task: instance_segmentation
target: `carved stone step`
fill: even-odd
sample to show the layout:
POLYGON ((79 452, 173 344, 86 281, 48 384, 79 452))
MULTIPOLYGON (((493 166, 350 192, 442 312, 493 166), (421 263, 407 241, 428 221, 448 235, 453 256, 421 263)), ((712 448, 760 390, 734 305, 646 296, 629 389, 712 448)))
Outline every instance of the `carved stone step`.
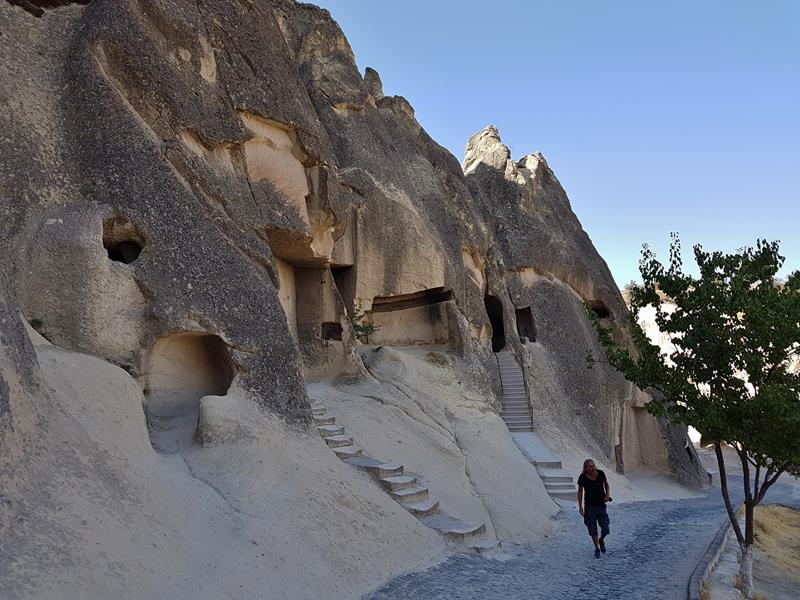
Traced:
POLYGON ((577 489, 574 490, 558 490, 548 491, 549 495, 556 498, 570 500, 576 500, 577 489))
POLYGON ((398 476, 403 474, 403 465, 387 463, 370 457, 363 456, 359 456, 343 461, 348 464, 357 468, 363 469, 372 475, 379 478, 398 476))
POLYGON ((331 425, 335 424, 335 416, 328 414, 313 414, 313 420, 316 425, 331 425))
POLYGON ((335 425, 324 425, 317 427, 318 431, 323 438, 334 436, 343 435, 344 433, 344 427, 339 425, 335 425))
POLYGON ((558 457, 544 445, 544 442, 534 433, 530 431, 512 435, 513 440, 525 457, 539 469, 547 468, 558 469, 562 469, 562 463, 558 457))
POLYGON ((352 458, 358 456, 362 454, 362 450, 360 447, 353 445, 343 446, 332 448, 335 454, 341 459, 347 459, 352 458))
POLYGON ((537 470, 543 482, 548 483, 573 483, 573 476, 567 471, 563 469, 558 469, 546 468, 540 467, 537 463, 537 470))
POLYGON ((385 477, 380 479, 381 484, 390 491, 397 491, 414 487, 417 482, 417 477, 410 475, 402 475, 398 476, 385 477))
POLYGON ((395 491, 390 491, 389 494, 396 500, 403 504, 410 504, 419 502, 425 500, 430 496, 427 488, 420 486, 413 486, 408 488, 395 491))
POLYGON ((433 498, 429 498, 420 502, 408 503, 402 502, 401 504, 404 508, 419 518, 437 513, 439 510, 439 501, 433 498))
POLYGON ((353 441, 352 436, 343 434, 338 434, 325 437, 325 441, 329 447, 334 448, 352 445, 353 441))
POLYGON ((459 541, 463 541, 465 537, 481 535, 486 531, 484 523, 466 522, 454 517, 438 514, 440 515, 431 515, 420 519, 424 524, 450 538, 459 541))
POLYGON ((545 483, 545 489, 550 493, 555 492, 566 491, 574 493, 577 493, 577 489, 574 483, 570 482, 565 482, 563 483, 545 483))

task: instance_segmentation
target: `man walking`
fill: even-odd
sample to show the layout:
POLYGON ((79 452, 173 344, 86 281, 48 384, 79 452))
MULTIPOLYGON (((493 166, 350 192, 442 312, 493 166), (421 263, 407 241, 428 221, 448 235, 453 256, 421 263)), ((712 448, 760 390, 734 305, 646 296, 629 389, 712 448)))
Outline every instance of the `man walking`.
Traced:
POLYGON ((578 479, 578 489, 577 498, 579 511, 584 520, 595 547, 595 558, 599 558, 601 553, 606 553, 604 539, 609 533, 609 519, 606 508, 606 502, 610 501, 610 487, 604 472, 596 468, 595 463, 590 459, 586 459, 583 465, 583 472, 578 479), (600 527, 600 536, 598 539, 598 523, 600 527))

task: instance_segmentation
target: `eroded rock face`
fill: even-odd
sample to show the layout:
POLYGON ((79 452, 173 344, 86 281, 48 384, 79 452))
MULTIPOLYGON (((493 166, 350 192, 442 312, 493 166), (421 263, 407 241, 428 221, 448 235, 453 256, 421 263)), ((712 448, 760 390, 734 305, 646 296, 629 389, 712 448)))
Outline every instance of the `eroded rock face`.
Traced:
POLYGON ((615 374, 601 368, 587 373, 582 355, 599 352, 581 302, 621 327, 627 311, 607 268, 571 210, 567 196, 541 154, 514 161, 492 126, 471 137, 463 166, 422 130, 407 99, 386 95, 376 70, 359 73, 347 39, 326 11, 287 0, 240 2, 141 0, 134 3, 95 2, 50 10, 40 19, 7 3, 0 4, 6 109, 0 116, 6 145, 0 158, 7 297, 51 342, 119 364, 139 379, 147 395, 148 367, 169 336, 211 336, 220 342, 237 382, 269 410, 302 427, 310 422, 304 380, 356 375, 364 369, 355 349, 354 319, 378 329, 362 339, 388 345, 427 345, 450 349, 492 382, 492 347, 514 349, 541 378, 530 383, 543 394, 533 399, 567 428, 576 420, 598 450, 624 468, 656 464, 643 457, 672 454, 667 441, 646 452, 638 421, 628 413, 642 399, 615 374))
POLYGON ((570 206, 568 197, 541 154, 530 154, 515 162, 495 127, 489 126, 469 139, 463 164, 467 181, 498 246, 499 287, 508 295, 507 321, 516 318, 517 332, 511 331, 510 340, 517 345, 524 334, 528 342, 518 349, 529 366, 528 376, 534 402, 544 415, 563 427, 571 422, 584 439, 594 440, 600 452, 613 459, 620 473, 643 469, 670 471, 689 484, 702 484, 698 456, 687 446, 685 432, 649 415, 643 406, 650 399, 605 363, 586 309, 612 327, 619 342, 628 340, 628 310, 604 260, 598 254, 570 206))
POLYGON ((422 130, 407 99, 386 95, 376 70, 359 73, 347 39, 326 11, 289 0, 148 0, 83 3, 0 1, 0 389, 0 524, 10 531, 0 572, 18 597, 52 597, 53 586, 81 597, 117 597, 258 595, 268 583, 290 582, 286 597, 357 594, 440 553, 444 543, 378 489, 335 458, 312 430, 306 383, 321 380, 320 389, 343 385, 339 412, 376 456, 409 438, 398 457, 432 476, 451 510, 486 521, 502 538, 526 544, 547 532, 554 506, 537 480, 512 486, 504 473, 529 467, 506 434, 492 389, 499 390, 493 350, 515 351, 525 365, 537 426, 623 470, 668 469, 689 481, 700 472, 684 448, 685 433, 653 420, 642 407, 648 398, 603 365, 587 370, 585 356, 602 357, 584 307, 585 302, 625 340, 626 309, 606 266, 570 209, 568 197, 540 154, 514 161, 492 126, 470 139, 464 166, 422 130), (458 368, 419 367, 419 359, 400 360, 392 345, 458 368), (356 337, 373 345, 361 360, 356 337))

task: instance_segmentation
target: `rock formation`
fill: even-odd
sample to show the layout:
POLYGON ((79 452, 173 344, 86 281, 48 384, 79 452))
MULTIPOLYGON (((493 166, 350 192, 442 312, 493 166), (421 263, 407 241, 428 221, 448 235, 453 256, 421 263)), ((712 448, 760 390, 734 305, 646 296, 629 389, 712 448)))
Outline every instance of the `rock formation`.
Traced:
POLYGON ((529 366, 529 386, 537 409, 564 428, 572 423, 583 431, 582 439, 593 439, 604 453, 613 453, 617 470, 670 469, 687 482, 698 483, 697 459, 690 448, 687 452, 684 432, 650 416, 644 407, 649 398, 602 362, 602 355, 586 313, 585 305, 614 328, 621 341, 627 339, 628 310, 604 260, 600 257, 572 211, 566 193, 540 153, 528 155, 514 162, 494 127, 489 126, 469 139, 463 167, 470 187, 496 244, 494 262, 498 279, 494 289, 503 301, 504 323, 516 323, 518 329, 505 332, 529 366), (600 361, 587 368, 587 356, 600 361), (522 336, 532 343, 520 344, 522 336))
MULTIPOLYGON (((461 373, 451 386, 471 386, 483 399, 455 417, 438 407, 450 453, 481 432, 467 415, 497 413, 494 349, 514 350, 525 365, 539 426, 565 432, 622 471, 642 468, 669 470, 687 481, 699 481, 699 471, 684 448, 684 433, 656 421, 641 407, 648 398, 605 367, 586 368, 585 355, 601 356, 583 303, 625 335, 626 308, 608 270, 572 212, 566 194, 539 153, 514 162, 491 126, 470 138, 463 166, 420 127, 406 98, 385 95, 377 71, 359 72, 347 40, 327 11, 291 0, 231 1, 148 0, 80 3, 19 1, 0 3, 2 152, 0 159, 0 444, 3 457, 0 503, 4 530, 17 517, 32 527, 29 536, 4 537, 0 576, 15 583, 11 597, 54 597, 38 571, 65 548, 85 548, 84 538, 101 547, 80 557, 98 569, 106 547, 122 542, 112 524, 147 528, 162 518, 165 531, 185 532, 178 513, 145 518, 148 499, 173 507, 129 455, 167 477, 156 459, 215 441, 244 440, 296 468, 281 473, 308 491, 304 478, 320 476, 320 466, 305 466, 291 453, 311 423, 306 383, 369 377, 357 333, 369 344, 435 349, 453 356, 461 373), (80 488, 92 497, 82 503, 108 509, 108 530, 83 532, 80 488), (40 508, 22 498, 49 480, 61 482, 44 492, 40 508), (71 367, 107 383, 94 390, 72 379, 71 367), (73 453, 60 428, 76 426, 73 453), (80 414, 89 414, 98 431, 79 424, 80 414), (69 491, 65 510, 59 518, 58 496, 69 491), (109 413, 88 402, 107 397, 109 413)), ((196 510, 227 502, 226 517, 257 528, 259 483, 232 482, 224 473, 225 443, 203 455, 183 454, 188 469, 220 496, 191 501, 196 510)), ((412 518, 410 534, 382 531, 403 541, 405 550, 380 568, 371 562, 391 545, 364 547, 359 569, 325 555, 325 573, 352 569, 356 589, 404 569, 442 549, 412 518)), ((344 517, 380 537, 379 517, 405 519, 380 496, 368 497, 344 517)), ((354 475, 329 483, 340 495, 367 494, 364 482, 354 475)), ((133 568, 117 555, 121 583, 156 565, 145 561, 133 568)), ((325 499, 305 517, 328 523, 336 511, 325 499)), ((326 544, 322 531, 346 540, 341 529, 302 530, 311 544, 326 544)), ((475 486, 488 485, 489 462, 473 461, 475 486)), ((75 591, 66 566, 55 579, 75 591)), ((94 582, 97 598, 120 591, 94 582)), ((504 511, 474 501, 469 511, 504 511)), ((307 456, 324 463, 321 444, 307 456)), ((264 462, 263 455, 248 450, 247 460, 264 462)))

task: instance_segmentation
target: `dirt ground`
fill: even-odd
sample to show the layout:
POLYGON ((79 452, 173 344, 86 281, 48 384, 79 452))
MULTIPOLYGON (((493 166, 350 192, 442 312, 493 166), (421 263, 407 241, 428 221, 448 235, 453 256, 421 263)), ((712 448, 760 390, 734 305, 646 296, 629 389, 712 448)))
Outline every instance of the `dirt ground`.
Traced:
MULTIPOLYGON (((800 511, 777 505, 757 506, 755 513, 755 536, 756 546, 753 570, 755 597, 760 600, 796 600, 800 595, 800 511)), ((717 566, 711 574, 704 589, 706 600, 740 600, 744 597, 736 587, 739 566, 740 550, 735 536, 730 534, 717 566)), ((731 449, 726 455, 727 472, 735 476, 741 476, 738 458, 731 449)), ((800 481, 784 474, 779 483, 792 486, 796 495, 800 496, 800 481)), ((701 454, 708 469, 715 469, 716 463, 713 453, 703 450, 701 454)), ((765 502, 771 501, 768 491, 765 502)), ((718 485, 718 479, 715 474, 714 482, 718 485)), ((742 515, 741 523, 744 527, 742 515)))

